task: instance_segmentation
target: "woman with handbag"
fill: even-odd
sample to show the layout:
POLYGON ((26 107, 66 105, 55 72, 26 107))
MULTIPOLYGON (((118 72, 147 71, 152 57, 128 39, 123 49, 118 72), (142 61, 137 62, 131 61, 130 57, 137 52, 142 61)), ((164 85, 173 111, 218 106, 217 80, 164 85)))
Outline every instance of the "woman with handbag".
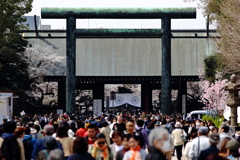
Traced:
POLYGON ((184 143, 186 140, 187 135, 185 131, 181 128, 183 127, 181 123, 180 122, 176 122, 175 126, 175 130, 173 130, 172 134, 174 141, 174 145, 176 149, 177 157, 178 160, 181 160, 182 154, 182 150, 184 143))

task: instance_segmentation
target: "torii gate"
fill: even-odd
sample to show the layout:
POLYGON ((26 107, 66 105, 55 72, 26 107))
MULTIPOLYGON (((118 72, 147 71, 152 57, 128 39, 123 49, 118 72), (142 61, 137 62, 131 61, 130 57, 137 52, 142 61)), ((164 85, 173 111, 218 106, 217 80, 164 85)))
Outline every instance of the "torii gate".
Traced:
MULTIPOLYGON (((76 77, 76 35, 83 33, 76 28, 76 18, 85 19, 162 19, 161 25, 162 35, 162 74, 161 79, 162 101, 162 111, 163 115, 171 114, 170 111, 169 106, 171 103, 171 19, 185 19, 196 18, 196 8, 42 8, 41 13, 41 18, 54 19, 67 19, 67 30, 66 53, 66 112, 70 114, 75 111, 75 99, 76 77)), ((113 32, 106 32, 107 35, 116 34, 121 34, 121 30, 113 32)), ((140 33, 138 31, 136 34, 140 33)))

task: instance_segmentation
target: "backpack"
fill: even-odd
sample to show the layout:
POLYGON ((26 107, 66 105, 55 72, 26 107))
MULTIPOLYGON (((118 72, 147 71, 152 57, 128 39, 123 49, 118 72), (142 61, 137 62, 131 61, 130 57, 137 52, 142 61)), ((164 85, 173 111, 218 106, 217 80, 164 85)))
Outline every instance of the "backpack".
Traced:
POLYGON ((17 141, 17 138, 14 136, 8 138, 4 138, 4 140, 2 144, 1 151, 0 150, 2 157, 6 160, 20 160, 20 147, 17 141))
POLYGON ((34 148, 32 142, 31 143, 32 138, 28 139, 24 139, 23 142, 25 154, 25 159, 27 160, 31 160, 31 155, 32 153, 34 148))

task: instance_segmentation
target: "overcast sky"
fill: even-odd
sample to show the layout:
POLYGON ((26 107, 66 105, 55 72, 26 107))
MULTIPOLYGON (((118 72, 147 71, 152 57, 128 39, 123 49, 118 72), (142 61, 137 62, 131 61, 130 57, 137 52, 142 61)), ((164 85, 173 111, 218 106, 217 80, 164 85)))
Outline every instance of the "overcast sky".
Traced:
MULTIPOLYGON (((197 18, 195 19, 176 20, 172 20, 172 29, 206 29, 206 20, 203 16, 202 11, 197 8, 198 6, 197 2, 185 2, 182 0, 34 0, 32 12, 26 15, 36 15, 41 16, 41 7, 100 7, 123 7, 127 8, 138 7, 157 7, 161 8, 172 7, 196 7, 197 9, 197 18)), ((77 28, 161 28, 161 20, 156 19, 150 20, 129 20, 95 19, 86 19, 82 20, 80 18, 77 22, 77 28)), ((42 25, 51 25, 51 29, 66 29, 66 20, 42 19, 41 21, 42 25)))

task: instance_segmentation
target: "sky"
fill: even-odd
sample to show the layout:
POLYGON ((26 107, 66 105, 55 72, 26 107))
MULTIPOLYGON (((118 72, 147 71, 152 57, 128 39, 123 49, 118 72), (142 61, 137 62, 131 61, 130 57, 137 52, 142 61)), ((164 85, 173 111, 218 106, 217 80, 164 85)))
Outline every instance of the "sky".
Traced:
MULTIPOLYGON (((128 8, 151 7, 158 8, 181 7, 197 7, 197 17, 196 19, 172 20, 172 29, 206 29, 206 19, 207 18, 203 17, 202 10, 199 9, 197 2, 185 2, 182 0, 117 0, 59 0, 33 0, 33 7, 32 11, 26 15, 34 15, 41 16, 41 7, 73 7, 77 8, 86 7, 113 7, 128 8)), ((144 28, 142 29, 150 28, 154 29, 161 28, 161 20, 159 19, 144 20, 144 19, 133 20, 125 19, 121 20, 115 19, 77 19, 77 28, 119 28, 137 28, 135 29, 144 28)), ((51 25, 51 29, 66 29, 66 20, 46 19, 42 19, 41 22, 42 25, 51 25)))

